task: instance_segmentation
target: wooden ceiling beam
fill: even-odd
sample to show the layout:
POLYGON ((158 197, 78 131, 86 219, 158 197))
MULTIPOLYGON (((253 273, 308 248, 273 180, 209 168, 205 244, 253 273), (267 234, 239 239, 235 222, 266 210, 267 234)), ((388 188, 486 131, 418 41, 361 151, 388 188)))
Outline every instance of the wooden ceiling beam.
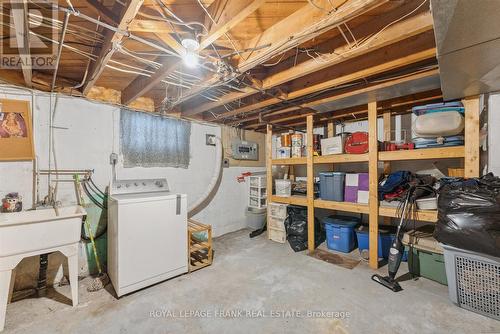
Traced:
MULTIPOLYGON (((220 1, 226 2, 224 11, 217 22, 217 24, 212 25, 207 36, 200 44, 199 50, 202 50, 213 42, 226 32, 244 19, 265 2, 261 0, 231 0, 233 1, 218 0, 211 5, 216 6, 220 6, 220 1)), ((127 104, 151 90, 178 67, 179 63, 166 63, 149 78, 138 77, 122 91, 122 104, 127 104)), ((173 36, 166 32, 164 33, 155 33, 159 38, 180 55, 184 54, 185 50, 173 36)), ((214 12, 214 7, 210 6, 207 10, 214 12)))
MULTIPOLYGON (((345 98, 368 93, 375 93, 377 90, 396 85, 437 75, 439 72, 436 68, 418 73, 395 79, 389 80, 383 83, 375 84, 365 87, 352 90, 339 94, 335 95, 319 100, 303 104, 304 108, 312 108, 315 106, 325 103, 331 102, 345 98)), ((398 102, 403 103, 406 101, 413 101, 418 100, 419 102, 423 102, 422 98, 425 98, 427 93, 432 95, 433 100, 442 97, 440 90, 430 90, 432 91, 423 92, 421 96, 420 93, 413 94, 406 96, 381 101, 380 106, 383 108, 389 108, 400 107, 396 103, 398 102)), ((319 115, 333 113, 336 115, 341 111, 338 110, 327 113, 316 114, 319 115)), ((359 106, 354 106, 342 110, 349 110, 353 108, 359 108, 359 106)), ((262 117, 265 121, 272 113, 262 117)), ((244 128, 254 128, 255 124, 251 126, 248 125, 244 128)), ((289 124, 291 126, 295 126, 301 122, 289 124)), ((279 122, 276 119, 272 122, 279 122)), ((246 120, 242 120, 239 122, 243 122, 246 120)), ((346 112, 347 115, 350 112, 346 112)))
MULTIPOLYGON (((322 56, 322 60, 317 62, 314 58, 267 77, 262 80, 262 89, 266 90, 298 78, 324 69, 401 41, 420 34, 424 32, 432 30, 433 26, 432 16, 429 12, 425 12, 389 27, 374 38, 367 45, 353 49, 348 45, 337 48, 328 54, 322 56)), ((203 112, 256 93, 255 90, 249 88, 239 92, 229 93, 216 102, 208 102, 184 112, 185 115, 192 115, 203 112)), ((227 117, 247 112, 272 105, 282 101, 278 99, 270 99, 258 103, 254 105, 248 105, 228 114, 227 117)), ((341 84, 339 80, 333 79, 323 85, 317 85, 289 94, 288 98, 291 99, 306 95, 324 87, 341 84)))
POLYGON ((30 51, 29 20, 28 22, 28 7, 27 0, 11 0, 12 13, 15 30, 16 39, 19 56, 21 60, 21 67, 24 80, 27 87, 32 87, 32 71, 30 51))
POLYGON ((139 19, 133 19, 129 25, 128 30, 132 32, 136 32, 157 33, 174 33, 173 29, 165 22, 155 20, 139 19))
MULTIPOLYGON (((95 84, 106 67, 107 64, 113 55, 116 49, 116 44, 120 43, 124 37, 123 33, 106 30, 103 45, 101 49, 96 49, 98 53, 98 57, 96 61, 91 63, 86 81, 82 89, 83 94, 86 95, 95 84)), ((134 19, 143 3, 145 0, 128 0, 125 6, 122 7, 118 28, 121 31, 126 31, 130 22, 134 19)), ((119 3, 115 3, 114 9, 120 7, 119 3)))
MULTIPOLYGON (((293 99, 309 95, 310 94, 351 82, 354 82, 364 78, 379 74, 416 63, 428 59, 434 58, 436 54, 436 48, 432 48, 427 50, 426 50, 375 66, 360 70, 356 72, 329 80, 325 82, 318 83, 289 93, 289 99, 293 99)), ((218 115, 218 119, 223 119, 228 117, 235 116, 279 103, 283 101, 272 98, 258 103, 233 110, 224 114, 218 115)), ((214 119, 206 119, 210 121, 214 119)))
POLYGON ((255 11, 263 4, 265 3, 265 0, 234 0, 230 1, 226 0, 217 0, 209 6, 208 11, 215 21, 215 23, 209 18, 204 21, 209 23, 209 31, 208 35, 202 38, 200 44, 200 50, 204 49, 221 37, 255 11))
MULTIPOLYGON (((236 69, 236 73, 243 73, 264 62, 286 51, 291 49, 304 42, 312 39, 344 22, 363 14, 387 2, 389 0, 368 0, 364 2, 354 3, 350 6, 341 6, 348 0, 315 0, 316 4, 322 8, 332 8, 332 2, 337 11, 329 11, 321 10, 309 4, 307 4, 287 17, 273 25, 247 43, 243 47, 257 48, 268 45, 270 46, 253 52, 244 58, 239 59, 236 69), (324 28, 317 26, 320 22, 324 28)), ((210 86, 219 83, 224 79, 217 75, 213 75, 208 78, 198 87, 192 88, 181 100, 178 104, 185 102, 205 90, 210 86)), ((183 114, 192 115, 205 111, 196 109, 196 111, 188 110, 183 110, 183 114)), ((255 93, 256 91, 246 87, 243 91, 248 93, 247 97, 251 92, 255 93)))
POLYGON ((116 25, 119 21, 119 17, 110 9, 97 0, 86 0, 89 6, 90 10, 92 10, 95 14, 99 16, 105 21, 109 24, 114 25, 116 25))

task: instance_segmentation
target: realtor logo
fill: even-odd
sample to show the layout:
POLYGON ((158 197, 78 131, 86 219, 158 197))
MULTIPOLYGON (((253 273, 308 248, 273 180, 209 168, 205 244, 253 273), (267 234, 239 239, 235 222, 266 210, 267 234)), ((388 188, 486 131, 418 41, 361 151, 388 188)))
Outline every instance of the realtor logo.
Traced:
POLYGON ((24 66, 28 66, 34 69, 53 69, 55 65, 58 45, 58 31, 57 27, 62 25, 58 19, 58 11, 53 7, 53 3, 49 1, 39 0, 11 0, 2 2, 0 9, 0 20, 2 27, 3 37, 0 43, 0 68, 5 69, 14 69, 19 70, 24 66))

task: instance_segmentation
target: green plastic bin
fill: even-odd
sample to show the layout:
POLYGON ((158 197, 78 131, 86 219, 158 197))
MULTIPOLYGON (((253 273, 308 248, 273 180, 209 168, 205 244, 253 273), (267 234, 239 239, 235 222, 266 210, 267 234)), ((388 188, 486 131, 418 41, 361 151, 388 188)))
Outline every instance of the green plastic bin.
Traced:
POLYGON ((443 250, 439 244, 432 236, 433 226, 427 225, 416 230, 412 230, 404 234, 403 242, 408 253, 408 267, 411 275, 423 277, 433 280, 447 286, 447 281, 443 250))

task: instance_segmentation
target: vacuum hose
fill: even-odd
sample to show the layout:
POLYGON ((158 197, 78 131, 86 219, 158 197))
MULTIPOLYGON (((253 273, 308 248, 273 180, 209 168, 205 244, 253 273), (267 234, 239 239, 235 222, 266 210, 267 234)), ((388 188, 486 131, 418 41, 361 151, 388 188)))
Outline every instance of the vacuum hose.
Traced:
POLYGON ((216 156, 215 161, 214 172, 211 180, 205 192, 200 197, 197 201, 192 204, 188 209, 188 217, 192 217, 198 210, 205 201, 209 198, 213 191, 216 186, 220 176, 222 169, 223 149, 221 139, 217 137, 214 137, 215 144, 216 148, 216 156))

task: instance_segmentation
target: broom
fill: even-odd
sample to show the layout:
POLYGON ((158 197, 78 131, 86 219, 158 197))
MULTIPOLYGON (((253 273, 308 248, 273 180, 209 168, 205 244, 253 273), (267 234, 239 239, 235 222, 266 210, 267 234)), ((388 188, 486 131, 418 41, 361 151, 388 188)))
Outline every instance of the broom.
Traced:
MULTIPOLYGON (((90 239, 98 271, 98 276, 93 279, 87 289, 88 292, 95 292, 100 290, 104 288, 109 282, 109 278, 107 274, 102 272, 102 269, 97 250, 93 234, 90 225, 88 221, 85 216, 84 223, 86 231, 90 239)), ((83 196, 81 187, 81 183, 78 175, 74 175, 75 185, 77 189, 79 200, 79 205, 85 206, 85 202, 83 196)))

